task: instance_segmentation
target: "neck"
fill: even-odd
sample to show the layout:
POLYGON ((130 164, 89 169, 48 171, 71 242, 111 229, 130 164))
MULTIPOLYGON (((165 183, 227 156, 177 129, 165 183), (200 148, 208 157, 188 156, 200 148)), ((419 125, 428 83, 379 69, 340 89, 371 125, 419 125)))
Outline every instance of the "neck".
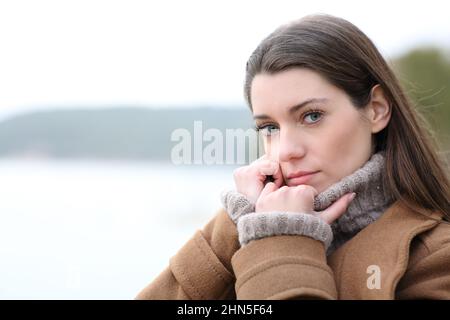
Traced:
POLYGON ((355 199, 351 202, 346 211, 340 218, 333 222, 331 226, 333 231, 333 242, 326 254, 329 255, 365 227, 380 217, 384 212, 395 200, 387 193, 383 183, 383 178, 385 170, 385 153, 381 151, 372 155, 370 159, 360 168, 351 174, 345 177, 316 196, 314 204, 315 211, 321 211, 325 209, 345 194, 352 192, 356 193, 355 199))

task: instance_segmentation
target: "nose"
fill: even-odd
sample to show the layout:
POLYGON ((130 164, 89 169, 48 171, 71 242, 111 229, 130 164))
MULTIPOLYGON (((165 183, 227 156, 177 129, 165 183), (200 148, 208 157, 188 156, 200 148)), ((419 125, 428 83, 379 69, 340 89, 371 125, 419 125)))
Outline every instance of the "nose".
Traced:
POLYGON ((293 160, 291 159, 299 158, 303 157, 305 153, 305 148, 304 144, 301 139, 296 133, 294 129, 286 128, 282 128, 284 129, 280 129, 277 145, 278 159, 279 162, 287 162, 293 160))

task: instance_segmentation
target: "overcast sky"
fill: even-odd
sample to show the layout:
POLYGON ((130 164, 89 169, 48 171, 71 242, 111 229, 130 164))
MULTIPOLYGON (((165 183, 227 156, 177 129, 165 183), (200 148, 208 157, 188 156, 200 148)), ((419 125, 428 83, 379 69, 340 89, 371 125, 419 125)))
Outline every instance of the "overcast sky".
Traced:
POLYGON ((392 57, 414 46, 422 44, 450 45, 450 33, 449 4, 444 1, 319 1, 284 1, 280 0, 268 1, 193 1, 77 0, 73 1, 55 0, 0 0, 0 114, 47 107, 58 108, 79 106, 138 105, 216 105, 243 105, 242 88, 246 60, 261 40, 278 26, 311 13, 328 13, 345 18, 355 24, 373 40, 385 57, 392 57))

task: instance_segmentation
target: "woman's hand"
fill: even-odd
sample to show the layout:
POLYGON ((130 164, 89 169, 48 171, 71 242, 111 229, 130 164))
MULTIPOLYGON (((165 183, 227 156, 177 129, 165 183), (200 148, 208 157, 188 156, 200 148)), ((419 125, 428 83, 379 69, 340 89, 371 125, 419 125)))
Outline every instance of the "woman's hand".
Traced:
POLYGON ((314 198, 318 193, 314 187, 307 185, 301 185, 293 187, 283 186, 280 189, 275 183, 267 183, 263 189, 255 205, 255 212, 285 211, 294 212, 299 212, 309 214, 317 215, 329 224, 330 224, 346 212, 348 206, 353 199, 352 193, 346 194, 340 198, 324 211, 318 212, 314 211, 314 198))
POLYGON ((284 180, 282 174, 281 169, 278 162, 268 159, 266 154, 262 156, 247 166, 244 166, 236 169, 233 173, 233 175, 236 187, 236 191, 246 196, 251 203, 255 204, 261 193, 264 187, 264 182, 268 175, 272 175, 274 179, 273 185, 278 188, 284 184, 284 180))

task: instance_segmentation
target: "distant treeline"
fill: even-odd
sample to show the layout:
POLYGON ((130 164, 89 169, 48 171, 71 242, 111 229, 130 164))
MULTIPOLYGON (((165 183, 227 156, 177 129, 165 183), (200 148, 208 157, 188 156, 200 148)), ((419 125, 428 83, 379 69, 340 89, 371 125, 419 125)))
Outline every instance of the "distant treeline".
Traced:
MULTIPOLYGON (((183 127, 193 133, 194 121, 202 121, 203 129, 216 128, 223 132, 227 129, 236 128, 248 129, 253 127, 250 110, 245 106, 229 108, 183 108, 166 108, 118 107, 107 108, 37 111, 12 117, 0 122, 0 157, 34 157, 124 159, 168 161, 171 156, 171 151, 176 142, 171 141, 172 131, 183 127)), ((443 150, 450 150, 450 86, 450 54, 434 48, 424 48, 412 51, 390 62, 399 79, 418 109, 430 123, 443 150)))
POLYGON ((92 109, 39 111, 16 116, 0 123, 0 156, 76 158, 126 159, 166 161, 170 160, 171 148, 178 143, 170 140, 174 130, 182 128, 187 130, 193 134, 194 125, 195 121, 201 121, 203 131, 212 128, 218 129, 225 134, 225 130, 237 128, 248 129, 252 127, 251 113, 249 109, 243 106, 242 108, 169 108, 165 109, 138 107, 120 107, 104 109, 92 109))

